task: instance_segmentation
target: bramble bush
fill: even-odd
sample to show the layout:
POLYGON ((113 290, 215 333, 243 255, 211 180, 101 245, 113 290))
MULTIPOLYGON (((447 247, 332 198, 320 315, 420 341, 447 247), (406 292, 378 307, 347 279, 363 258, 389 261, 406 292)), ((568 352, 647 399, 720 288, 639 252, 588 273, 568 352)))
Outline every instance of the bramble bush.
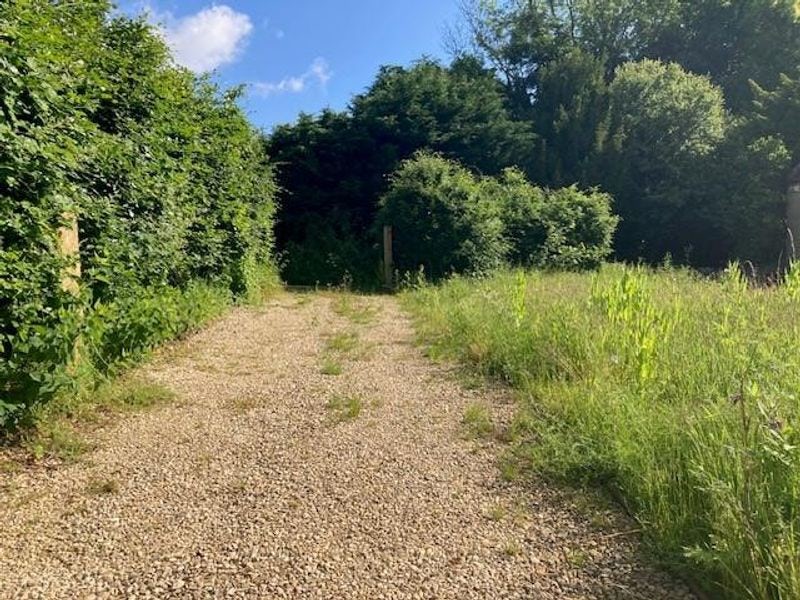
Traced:
POLYGON ((0 425, 14 426, 36 406, 77 384, 78 372, 105 373, 136 355, 201 323, 237 298, 257 299, 261 287, 275 282, 272 266, 273 176, 259 136, 236 105, 240 90, 223 92, 208 81, 174 65, 163 41, 144 20, 111 17, 111 4, 105 0, 58 4, 41 0, 12 0, 0 4, 0 425), (80 294, 64 291, 61 281, 74 260, 59 254, 59 229, 76 217, 80 240, 80 294), (72 363, 79 338, 81 368, 72 363))

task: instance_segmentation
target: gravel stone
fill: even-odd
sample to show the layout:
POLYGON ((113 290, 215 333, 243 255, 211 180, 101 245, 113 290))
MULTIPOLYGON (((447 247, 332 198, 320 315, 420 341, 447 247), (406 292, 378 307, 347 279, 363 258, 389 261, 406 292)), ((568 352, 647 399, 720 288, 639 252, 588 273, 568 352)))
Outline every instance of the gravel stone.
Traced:
POLYGON ((514 411, 512 396, 504 390, 464 390, 450 366, 431 363, 414 344, 412 326, 391 297, 369 298, 376 315, 371 323, 355 325, 333 311, 331 295, 281 296, 261 309, 238 308, 141 370, 144 374, 173 388, 181 399, 177 403, 121 418, 93 434, 95 448, 85 460, 56 468, 33 468, 0 476, 0 598, 350 598, 354 599, 617 598, 677 599, 694 597, 683 585, 642 562, 631 523, 614 514, 612 535, 574 505, 574 496, 542 484, 514 485, 501 480, 497 460, 502 448, 497 443, 466 439, 461 421, 466 407, 478 401, 491 405, 495 420, 507 421, 514 411), (331 334, 358 330, 360 347, 342 362, 343 374, 332 378, 320 372, 331 334), (356 419, 332 423, 327 404, 334 395, 359 396, 363 407, 356 419), (89 493, 90 481, 113 480, 118 486, 110 493, 89 493))

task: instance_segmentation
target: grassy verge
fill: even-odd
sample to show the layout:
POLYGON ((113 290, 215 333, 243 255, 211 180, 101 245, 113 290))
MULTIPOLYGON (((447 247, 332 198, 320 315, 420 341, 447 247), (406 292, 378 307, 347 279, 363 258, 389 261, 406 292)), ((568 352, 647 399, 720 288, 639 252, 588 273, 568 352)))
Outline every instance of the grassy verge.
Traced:
POLYGON ((98 382, 90 388, 84 388, 73 394, 61 396, 33 410, 28 426, 18 432, 15 439, 25 455, 20 457, 36 460, 47 459, 71 462, 78 459, 91 448, 86 432, 109 421, 115 415, 130 411, 141 410, 168 402, 175 398, 175 394, 167 387, 132 373, 98 382))
POLYGON ((794 281, 779 289, 749 289, 734 268, 716 283, 679 271, 650 271, 609 266, 596 275, 505 272, 484 280, 455 279, 443 285, 406 292, 402 298, 415 316, 419 333, 434 355, 460 359, 484 375, 500 378, 524 392, 520 410, 511 429, 518 466, 571 484, 600 486, 620 502, 640 521, 646 541, 664 562, 695 577, 714 597, 767 599, 800 598, 800 430, 797 422, 800 390, 800 287, 794 281))
MULTIPOLYGON (((4 446, 17 458, 39 460, 44 458, 71 461, 77 459, 90 448, 85 433, 115 414, 131 410, 139 410, 174 399, 174 394, 166 387, 148 380, 134 371, 136 366, 148 360, 152 351, 166 343, 180 338, 206 325, 231 307, 234 301, 227 287, 195 283, 183 290, 174 289, 140 290, 135 297, 106 305, 97 305, 85 318, 84 336, 80 339, 76 352, 76 359, 67 371, 69 383, 52 396, 45 396, 21 413, 21 419, 0 429, 0 449, 4 446)), ((274 269, 264 267, 254 271, 254 280, 247 294, 237 301, 256 306, 273 295, 279 287, 274 269)))

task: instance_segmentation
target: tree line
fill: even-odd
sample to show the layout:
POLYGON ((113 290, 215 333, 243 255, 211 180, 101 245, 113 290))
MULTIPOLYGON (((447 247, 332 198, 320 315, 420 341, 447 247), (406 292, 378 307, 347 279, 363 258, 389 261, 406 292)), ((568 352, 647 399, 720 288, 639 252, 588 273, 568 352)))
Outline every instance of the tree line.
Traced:
POLYGON ((276 233, 286 279, 296 283, 336 282, 348 276, 363 282, 373 281, 378 270, 376 220, 380 199, 387 191, 391 174, 420 148, 435 151, 481 175, 492 176, 514 166, 538 187, 596 189, 613 195, 613 209, 620 219, 613 252, 618 260, 657 262, 665 260, 700 267, 719 267, 732 259, 749 260, 771 270, 778 264, 785 242, 784 211, 787 173, 800 159, 800 25, 795 0, 611 0, 476 0, 463 3, 463 20, 448 38, 454 59, 447 65, 425 57, 409 67, 383 66, 367 91, 354 97, 346 111, 301 116, 296 123, 277 127, 266 139, 267 151, 279 166, 278 181, 283 191, 276 233))
POLYGON ((613 252, 618 259, 674 262, 714 267, 736 257, 774 266, 782 248, 785 177, 800 157, 800 30, 795 2, 788 0, 608 0, 478 0, 464 4, 463 35, 452 35, 453 59, 448 65, 424 57, 412 65, 382 67, 371 86, 344 111, 305 115, 265 136, 250 125, 237 104, 242 89, 225 90, 175 65, 163 40, 144 20, 119 16, 108 1, 9 0, 0 4, 0 423, 18 423, 32 406, 115 368, 141 352, 196 325, 231 301, 253 297, 273 276, 273 222, 284 276, 290 283, 338 283, 349 278, 373 286, 379 274, 378 228, 385 223, 396 225, 398 267, 439 277, 456 270, 480 271, 505 262, 541 267, 589 268, 613 252), (59 252, 59 233, 74 225, 79 233, 79 256, 59 252), (62 283, 78 262, 81 268, 79 292, 62 283))

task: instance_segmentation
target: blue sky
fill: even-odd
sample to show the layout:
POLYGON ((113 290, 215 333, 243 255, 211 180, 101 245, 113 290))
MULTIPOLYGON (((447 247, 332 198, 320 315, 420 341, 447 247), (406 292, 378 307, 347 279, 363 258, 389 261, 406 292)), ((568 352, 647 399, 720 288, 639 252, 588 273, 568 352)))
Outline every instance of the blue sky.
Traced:
POLYGON ((278 123, 293 121, 301 111, 316 112, 326 107, 344 109, 353 94, 363 91, 372 81, 380 64, 408 64, 423 55, 447 59, 443 43, 446 27, 458 20, 457 0, 226 0, 220 3, 209 0, 127 0, 120 3, 125 12, 147 11, 152 21, 160 23, 177 61, 198 72, 212 70, 218 82, 226 86, 242 83, 251 84, 244 105, 253 123, 267 129, 278 123))

